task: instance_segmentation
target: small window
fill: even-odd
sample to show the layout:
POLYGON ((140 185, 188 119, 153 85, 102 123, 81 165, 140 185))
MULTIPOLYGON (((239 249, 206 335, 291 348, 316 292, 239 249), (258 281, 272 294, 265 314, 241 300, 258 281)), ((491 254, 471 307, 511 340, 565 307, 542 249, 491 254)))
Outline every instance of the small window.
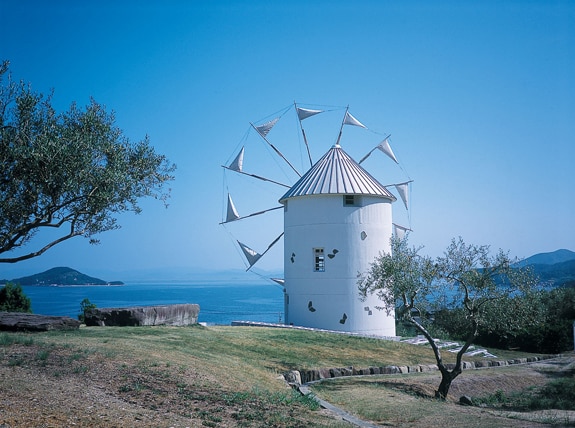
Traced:
POLYGON ((361 201, 360 196, 361 195, 344 195, 343 198, 343 202, 344 206, 360 206, 361 201))
POLYGON ((322 248, 314 248, 314 271, 317 272, 324 272, 325 270, 325 262, 324 249, 322 248))

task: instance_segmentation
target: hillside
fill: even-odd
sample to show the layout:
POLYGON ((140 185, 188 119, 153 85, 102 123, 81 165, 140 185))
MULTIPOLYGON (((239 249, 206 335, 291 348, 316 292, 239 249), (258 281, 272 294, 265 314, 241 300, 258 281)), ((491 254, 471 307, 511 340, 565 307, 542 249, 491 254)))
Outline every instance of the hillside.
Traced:
POLYGON ((575 282, 575 260, 562 262, 549 265, 545 264, 536 264, 530 265, 534 272, 539 276, 542 281, 547 283, 552 286, 560 286, 571 285, 571 283, 575 282))
POLYGON ((10 282, 17 284, 24 285, 48 286, 49 285, 111 285, 109 284, 119 285, 124 284, 120 281, 108 282, 98 278, 91 277, 68 267, 56 267, 40 273, 10 280, 10 282))
POLYGON ((561 249, 551 252, 543 253, 539 253, 531 256, 517 263, 518 266, 537 265, 551 265, 575 260, 575 252, 565 249, 561 249))
POLYGON ((554 287, 557 286, 575 286, 575 252, 565 249, 560 249, 555 251, 546 253, 539 253, 529 257, 515 264, 515 266, 520 267, 530 266, 534 272, 546 285, 554 287))
MULTIPOLYGON (((162 427, 311 427, 350 428, 354 426, 317 407, 310 399, 292 391, 278 375, 291 370, 322 369, 337 367, 373 368, 390 365, 413 366, 433 364, 435 360, 429 347, 412 345, 399 342, 299 330, 244 327, 197 327, 84 327, 75 332, 48 332, 35 334, 1 333, 0 350, 5 357, 0 360, 0 400, 5 403, 0 414, 1 425, 15 427, 68 426, 109 427, 113 426, 162 427)), ((500 391, 499 395, 508 396, 525 388, 540 387, 552 379, 569 376, 573 367, 573 353, 559 360, 551 360, 553 372, 546 371, 540 364, 521 364, 464 371, 452 386, 452 391, 445 402, 430 399, 439 382, 437 371, 419 372, 410 374, 343 377, 326 382, 312 393, 375 425, 408 427, 459 426, 469 428, 516 427, 546 427, 524 419, 533 417, 533 411, 519 416, 504 410, 456 404, 459 396, 482 397, 500 391), (339 393, 340 397, 332 400, 332 393, 339 393)), ((503 361, 531 356, 515 352, 502 353, 495 352, 503 361)), ((548 420, 569 425, 570 419, 555 413, 546 415, 548 420)), ((446 351, 445 360, 454 361, 454 355, 446 351)))

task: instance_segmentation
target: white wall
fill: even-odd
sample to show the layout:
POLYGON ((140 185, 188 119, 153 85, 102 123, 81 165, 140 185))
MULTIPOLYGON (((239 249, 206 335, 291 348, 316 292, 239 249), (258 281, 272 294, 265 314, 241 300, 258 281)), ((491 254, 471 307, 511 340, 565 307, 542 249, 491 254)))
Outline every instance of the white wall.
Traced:
POLYGON ((388 317, 386 313, 374 308, 381 303, 375 296, 362 303, 359 297, 357 280, 358 274, 366 271, 369 265, 380 252, 389 251, 392 230, 391 203, 388 199, 369 196, 361 196, 361 206, 343 206, 343 195, 314 195, 288 199, 284 218, 284 265, 285 285, 289 303, 286 307, 286 322, 290 324, 386 336, 395 336, 394 314, 388 317), (325 272, 314 272, 314 248, 324 248, 325 260, 325 272), (312 312, 308 303, 312 302, 312 312))

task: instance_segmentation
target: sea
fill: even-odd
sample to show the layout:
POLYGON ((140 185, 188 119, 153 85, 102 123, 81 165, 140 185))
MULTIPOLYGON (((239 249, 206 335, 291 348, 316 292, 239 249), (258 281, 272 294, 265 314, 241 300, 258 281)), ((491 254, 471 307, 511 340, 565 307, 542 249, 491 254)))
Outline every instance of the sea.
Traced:
POLYGON ((67 316, 77 319, 82 301, 86 298, 98 308, 112 308, 136 306, 144 306, 192 303, 201 305, 198 321, 210 325, 230 325, 232 321, 253 321, 273 323, 283 323, 283 290, 282 286, 263 283, 232 283, 228 281, 207 281, 129 283, 116 286, 22 286, 23 291, 31 301, 33 314, 67 316))

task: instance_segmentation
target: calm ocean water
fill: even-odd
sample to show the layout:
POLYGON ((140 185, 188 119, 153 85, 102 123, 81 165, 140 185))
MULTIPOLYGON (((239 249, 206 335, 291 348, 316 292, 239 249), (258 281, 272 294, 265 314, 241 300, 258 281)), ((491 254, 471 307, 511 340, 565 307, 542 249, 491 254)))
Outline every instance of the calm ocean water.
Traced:
POLYGON ((98 307, 118 307, 160 305, 182 303, 195 303, 200 305, 199 322, 204 322, 209 324, 228 325, 235 320, 243 320, 278 323, 283 321, 283 289, 276 285, 246 283, 230 284, 230 282, 214 281, 147 283, 128 283, 122 286, 46 286, 23 286, 23 291, 31 299, 32 309, 34 314, 69 316, 77 319, 82 299, 87 298, 98 307))

